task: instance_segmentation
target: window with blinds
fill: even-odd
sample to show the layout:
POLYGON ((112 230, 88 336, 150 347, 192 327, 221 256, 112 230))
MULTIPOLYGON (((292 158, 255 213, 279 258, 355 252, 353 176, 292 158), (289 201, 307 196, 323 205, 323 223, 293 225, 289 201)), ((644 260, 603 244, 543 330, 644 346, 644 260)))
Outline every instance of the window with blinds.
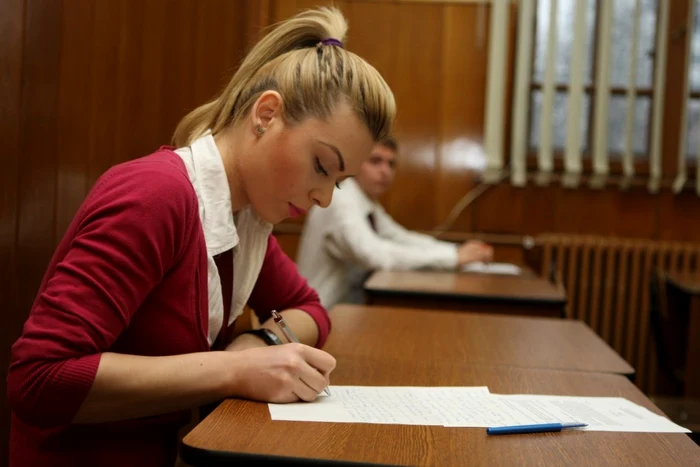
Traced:
POLYGON ((689 176, 689 167, 699 171, 700 127, 700 19, 697 0, 678 0, 687 3, 687 26, 669 32, 669 2, 656 0, 519 0, 512 9, 509 2, 491 1, 491 8, 485 149, 487 156, 486 181, 500 181, 508 164, 512 183, 521 187, 530 181, 543 185, 558 182, 573 189, 586 184, 596 189, 618 183, 624 189, 634 182, 645 185, 651 192, 659 191, 664 177, 673 181, 667 185, 677 192, 693 183, 700 194, 700 177, 689 176), (508 15, 517 12, 513 100, 506 105, 505 73, 508 44, 508 15), (666 69, 669 40, 684 39, 686 70, 666 69), (664 97, 668 75, 683 86, 687 105, 665 106, 664 97), (675 134, 664 135, 664 111, 680 112, 680 124, 675 134), (663 154, 663 138, 676 138, 680 141, 678 154, 663 154), (663 158, 677 158, 676 174, 662 174, 663 158), (504 111, 511 119, 511 135, 504 134, 504 111), (510 154, 506 155, 503 146, 506 135, 510 141, 510 154))

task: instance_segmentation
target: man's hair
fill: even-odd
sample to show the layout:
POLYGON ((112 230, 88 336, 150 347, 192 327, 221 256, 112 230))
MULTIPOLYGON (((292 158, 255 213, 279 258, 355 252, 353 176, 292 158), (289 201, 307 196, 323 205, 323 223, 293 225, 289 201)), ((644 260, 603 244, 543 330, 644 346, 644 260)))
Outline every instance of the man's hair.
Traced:
POLYGON ((388 135, 377 142, 381 145, 390 149, 395 153, 398 153, 398 143, 395 137, 388 135))

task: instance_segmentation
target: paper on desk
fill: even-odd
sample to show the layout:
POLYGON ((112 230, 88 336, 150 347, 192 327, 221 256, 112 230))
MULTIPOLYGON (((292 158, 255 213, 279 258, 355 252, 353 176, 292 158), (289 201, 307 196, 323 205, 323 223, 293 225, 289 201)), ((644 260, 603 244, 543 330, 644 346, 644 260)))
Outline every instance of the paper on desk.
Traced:
POLYGON ((332 386, 332 397, 322 395, 313 403, 268 404, 272 420, 326 422, 425 425, 439 425, 455 427, 483 427, 576 421, 588 424, 587 431, 649 432, 688 433, 688 430, 624 398, 608 397, 582 397, 539 395, 502 395, 490 394, 487 387, 394 387, 332 386))
POLYGON ((481 427, 576 421, 588 424, 583 430, 588 431, 651 432, 686 433, 690 431, 624 398, 610 397, 584 397, 533 395, 499 395, 493 394, 486 398, 482 398, 477 404, 472 401, 466 401, 469 405, 453 416, 445 426, 481 427))
POLYGON ((442 415, 450 413, 473 399, 479 399, 489 394, 488 387, 383 387, 361 386, 333 386, 331 396, 320 395, 313 403, 268 404, 272 420, 330 422, 424 425, 444 425, 448 420, 442 415))
POLYGON ((467 272, 472 272, 490 274, 519 275, 521 274, 521 269, 516 265, 508 263, 492 263, 474 262, 462 266, 462 271, 467 272))

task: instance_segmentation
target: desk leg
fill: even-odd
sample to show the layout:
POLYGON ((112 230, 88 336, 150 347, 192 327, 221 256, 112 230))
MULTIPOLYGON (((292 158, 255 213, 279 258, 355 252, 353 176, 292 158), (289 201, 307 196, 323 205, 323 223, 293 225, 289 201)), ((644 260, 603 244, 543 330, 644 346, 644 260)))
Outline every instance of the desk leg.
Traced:
POLYGON ((685 376, 685 394, 686 398, 700 399, 700 295, 694 294, 691 299, 687 348, 687 356, 685 376))

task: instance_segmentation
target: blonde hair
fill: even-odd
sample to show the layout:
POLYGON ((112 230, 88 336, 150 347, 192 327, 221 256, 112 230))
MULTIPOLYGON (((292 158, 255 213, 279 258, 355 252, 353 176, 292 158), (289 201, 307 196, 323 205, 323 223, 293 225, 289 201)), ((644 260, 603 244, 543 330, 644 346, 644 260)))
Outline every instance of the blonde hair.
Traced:
POLYGON ((335 8, 326 7, 306 11, 280 23, 253 47, 221 94, 212 101, 197 108, 184 117, 177 126, 172 140, 177 147, 189 145, 209 129, 215 134, 247 115, 253 104, 264 91, 275 90, 282 96, 285 122, 297 123, 308 117, 327 118, 341 99, 346 98, 358 117, 365 123, 375 141, 382 140, 390 133, 395 114, 395 102, 392 92, 378 71, 358 56, 336 45, 328 44, 327 38, 344 41, 348 26, 341 12, 335 8))

